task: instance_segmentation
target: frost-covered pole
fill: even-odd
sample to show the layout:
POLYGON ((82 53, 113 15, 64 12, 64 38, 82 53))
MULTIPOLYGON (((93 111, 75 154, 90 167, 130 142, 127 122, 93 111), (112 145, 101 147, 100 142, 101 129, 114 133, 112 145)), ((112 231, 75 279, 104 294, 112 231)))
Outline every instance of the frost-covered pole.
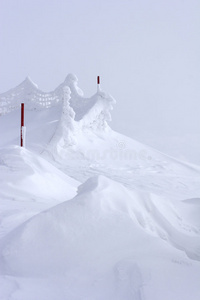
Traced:
POLYGON ((25 133, 24 118, 24 103, 21 103, 21 147, 25 147, 25 133))
POLYGON ((101 91, 100 90, 100 76, 97 76, 97 92, 101 91))

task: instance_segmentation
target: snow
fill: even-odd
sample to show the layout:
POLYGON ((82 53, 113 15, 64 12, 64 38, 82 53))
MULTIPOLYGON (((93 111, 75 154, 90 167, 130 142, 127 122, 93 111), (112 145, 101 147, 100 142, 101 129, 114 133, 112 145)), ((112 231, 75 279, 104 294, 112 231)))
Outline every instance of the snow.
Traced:
POLYGON ((97 93, 89 98, 84 98, 83 93, 78 87, 78 78, 70 73, 64 82, 54 92, 46 93, 41 91, 28 79, 16 88, 0 96, 6 101, 0 117, 0 195, 1 203, 0 262, 1 266, 0 279, 0 299, 23 300, 67 300, 89 299, 94 300, 153 300, 189 300, 199 300, 200 296, 199 284, 200 272, 200 167, 177 160, 136 141, 113 131, 108 124, 112 108, 115 101, 111 96, 98 89, 97 93), (19 92, 23 91, 25 106, 26 148, 19 147, 20 121, 19 92), (42 94, 46 104, 42 106, 38 93, 42 94), (29 90, 29 98, 25 97, 29 90))
POLYGON ((0 194, 2 210, 1 213, 1 235, 7 234, 7 228, 15 226, 31 215, 39 212, 41 208, 44 209, 47 204, 51 206, 70 198, 74 196, 79 182, 64 174, 41 157, 26 149, 18 146, 12 146, 0 149, 0 194), (14 226, 9 224, 15 220, 14 226), (28 208, 26 207, 26 203, 28 203, 28 208))

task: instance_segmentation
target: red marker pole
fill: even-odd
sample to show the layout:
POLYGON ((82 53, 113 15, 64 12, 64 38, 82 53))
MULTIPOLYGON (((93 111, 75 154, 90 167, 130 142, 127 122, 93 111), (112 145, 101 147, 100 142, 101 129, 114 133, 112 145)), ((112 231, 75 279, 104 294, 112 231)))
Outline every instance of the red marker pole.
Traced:
POLYGON ((24 103, 21 103, 21 147, 25 146, 24 145, 24 103))
POLYGON ((101 91, 100 90, 100 76, 97 76, 97 92, 101 91))

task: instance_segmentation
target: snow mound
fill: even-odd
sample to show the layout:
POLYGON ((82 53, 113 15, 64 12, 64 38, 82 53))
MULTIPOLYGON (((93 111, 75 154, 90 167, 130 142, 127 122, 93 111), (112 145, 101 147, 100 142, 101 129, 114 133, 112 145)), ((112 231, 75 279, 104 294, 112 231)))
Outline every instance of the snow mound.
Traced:
POLYGON ((28 201, 31 199, 48 199, 48 201, 65 197, 69 199, 75 195, 78 182, 63 173, 39 156, 31 152, 24 148, 16 146, 10 146, 12 147, 0 149, 0 193, 1 197, 14 198, 14 194, 21 195, 21 199, 28 201))
POLYGON ((37 215, 6 236, 2 252, 4 264, 4 273, 8 275, 30 276, 64 275, 75 269, 77 274, 84 272, 112 272, 120 262, 132 257, 138 261, 142 252, 142 259, 153 262, 160 257, 160 251, 165 256, 172 252, 177 253, 186 259, 184 252, 193 259, 200 260, 200 247, 199 232, 196 227, 196 233, 188 223, 185 230, 184 223, 180 224, 180 217, 170 203, 163 199, 158 200, 155 196, 135 191, 130 191, 120 184, 102 176, 98 176, 90 179, 79 187, 77 196, 72 200, 65 202, 37 215), (183 254, 179 254, 179 249, 183 250, 183 254))

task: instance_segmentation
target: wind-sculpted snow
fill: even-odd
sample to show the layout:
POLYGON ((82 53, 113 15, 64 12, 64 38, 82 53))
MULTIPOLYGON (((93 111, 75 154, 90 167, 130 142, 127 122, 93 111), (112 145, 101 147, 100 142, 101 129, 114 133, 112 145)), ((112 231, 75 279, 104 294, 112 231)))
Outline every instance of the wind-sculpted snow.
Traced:
POLYGON ((88 130, 76 130, 73 138, 76 142, 70 144, 63 141, 62 131, 57 129, 53 139, 43 152, 43 157, 50 160, 60 169, 79 181, 83 182, 88 178, 95 175, 102 175, 121 183, 132 190, 136 188, 142 191, 152 192, 156 194, 168 196, 176 201, 181 199, 199 197, 200 189, 199 183, 200 181, 200 168, 177 160, 161 153, 147 146, 115 132, 108 128, 104 131, 100 131, 86 128, 88 130))
POLYGON ((66 78, 64 82, 53 91, 46 93, 38 89, 37 85, 32 82, 28 76, 18 87, 14 88, 7 92, 0 95, 0 115, 6 114, 10 112, 19 108, 21 103, 24 102, 27 110, 38 110, 47 109, 56 106, 60 106, 62 110, 62 108, 65 94, 64 90, 69 89, 70 99, 68 108, 74 111, 74 120, 81 125, 78 126, 84 127, 105 128, 107 124, 107 121, 111 121, 111 116, 110 112, 115 104, 115 100, 109 95, 103 92, 99 89, 97 93, 90 98, 84 98, 83 93, 77 85, 78 81, 77 77, 73 74, 69 74, 66 78))
POLYGON ((40 157, 23 148, 16 146, 4 149, 0 149, 0 192, 2 194, 5 190, 5 183, 8 187, 6 192, 12 194, 10 190, 18 188, 21 192, 23 189, 28 192, 30 190, 35 192, 35 198, 40 197, 44 198, 46 197, 48 198, 58 196, 58 191, 60 191, 60 196, 63 194, 64 190, 68 190, 69 198, 75 193, 78 182, 69 177, 61 172, 56 168, 40 157), (52 184, 53 182, 56 187, 56 191, 52 184))
POLYGON ((86 99, 77 84, 77 78, 73 75, 68 75, 64 83, 50 93, 43 93, 28 79, 17 88, 3 95, 1 108, 5 107, 0 118, 0 195, 1 201, 0 226, 0 263, 1 267, 0 286, 0 299, 23 300, 67 300, 170 300, 199 300, 200 256, 200 168, 177 160, 114 131, 107 125, 114 100, 99 89, 95 95, 86 99), (20 138, 20 104, 21 98, 25 99, 26 149, 18 146, 20 138))
POLYGON ((42 208, 32 208, 34 207, 33 203, 40 203, 39 207, 46 207, 45 202, 52 206, 60 202, 73 197, 76 193, 76 188, 79 183, 60 171, 45 160, 31 152, 18 146, 12 146, 8 148, 0 148, 0 196, 2 208, 0 213, 1 225, 1 231, 0 236, 4 235, 14 226, 10 224, 12 221, 15 226, 39 211, 42 208), (29 202, 29 210, 27 210, 26 206, 29 202), (18 200, 21 204, 19 208, 18 200))
POLYGON ((29 110, 38 109, 49 108, 49 107, 57 105, 60 101, 59 97, 58 96, 55 92, 52 92, 46 93, 38 89, 37 85, 31 81, 31 80, 28 76, 21 84, 14 88, 0 95, 0 115, 2 114, 6 114, 10 112, 19 108, 21 103, 24 102, 26 106, 26 109, 31 109, 29 110))
MULTIPOLYGON (((121 185, 101 176, 92 178, 79 187, 77 196, 71 200, 58 205, 34 217, 9 234, 5 239, 2 251, 4 274, 11 276, 33 277, 48 276, 64 276, 67 282, 70 277, 74 281, 70 291, 74 293, 74 300, 83 297, 94 299, 133 299, 137 300, 144 299, 152 299, 148 296, 144 298, 146 286, 151 285, 151 289, 156 293, 157 286, 154 285, 154 279, 157 275, 157 270, 152 266, 158 264, 162 265, 162 277, 167 279, 169 270, 174 270, 174 261, 190 266, 191 262, 184 252, 194 259, 200 260, 200 249, 199 228, 180 221, 182 216, 178 213, 172 203, 164 199, 149 194, 136 191, 130 191, 121 185), (82 278, 82 274, 87 274, 86 279, 82 278), (105 288, 109 283, 109 289, 105 288), (179 249, 183 250, 182 254, 179 249)), ((185 281, 180 269, 176 284, 180 285, 185 281)), ((189 268, 189 274, 195 278, 196 273, 192 275, 189 268)), ((65 297, 70 296, 66 290, 65 297)))

